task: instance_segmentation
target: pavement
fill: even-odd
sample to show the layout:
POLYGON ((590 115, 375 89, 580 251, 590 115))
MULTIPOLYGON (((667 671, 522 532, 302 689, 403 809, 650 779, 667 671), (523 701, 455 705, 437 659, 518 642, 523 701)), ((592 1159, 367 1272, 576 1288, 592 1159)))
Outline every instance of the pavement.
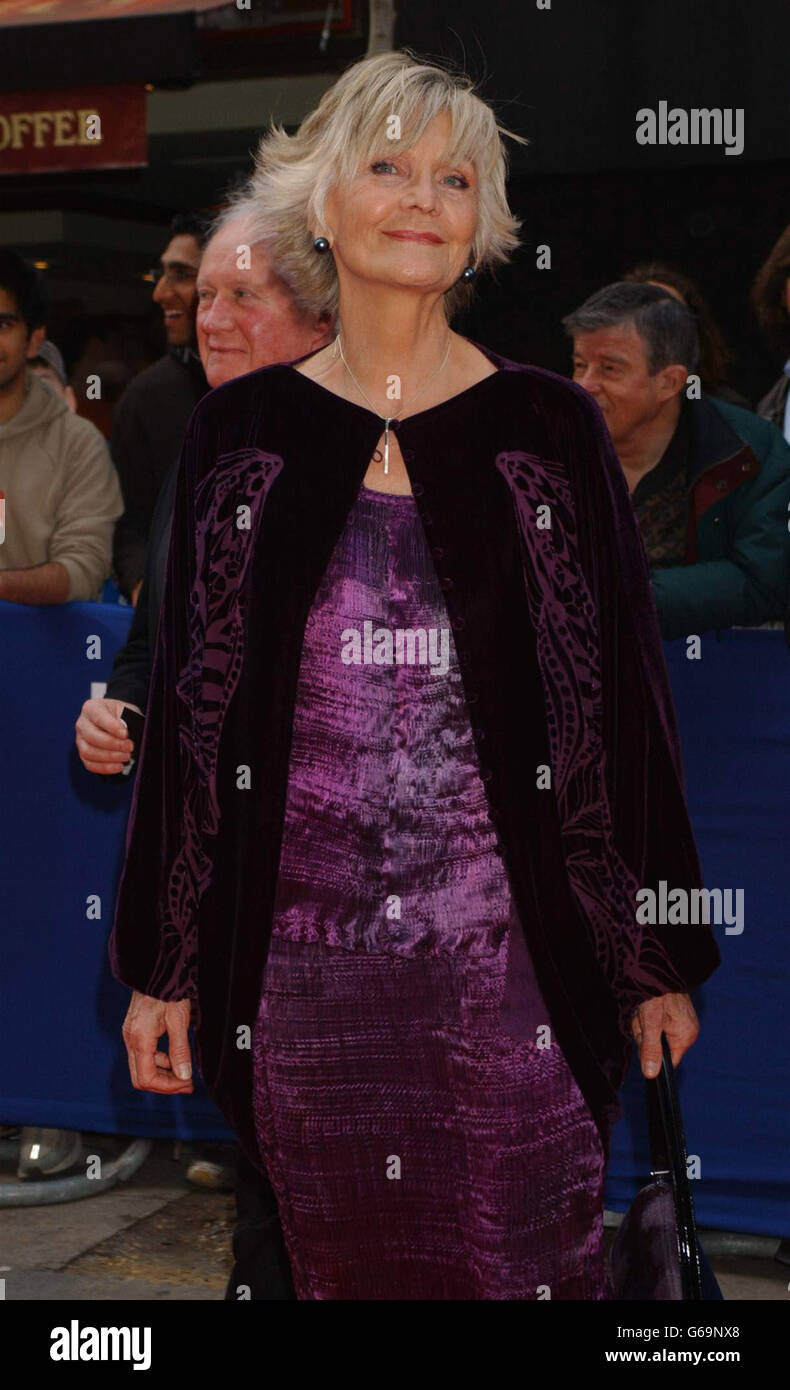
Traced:
MULTIPOLYGON (((76 1201, 36 1207, 0 1207, 0 1279, 4 1279, 6 1300, 222 1300, 232 1265, 230 1241, 235 1213, 234 1194, 194 1188, 185 1177, 191 1148, 168 1141, 155 1141, 151 1154, 136 1173, 113 1188, 76 1201)), ((123 1144, 109 1136, 90 1136, 90 1150, 113 1158, 123 1144)), ((2 1182, 13 1181, 13 1170, 7 1161, 0 1172, 2 1182)))
MULTIPOLYGON (((114 1188, 83 1199, 57 1205, 0 1208, 0 1281, 5 1281, 5 1299, 12 1301, 48 1300, 187 1301, 222 1300, 232 1264, 230 1243, 235 1211, 233 1193, 196 1189, 185 1178, 191 1147, 157 1140, 148 1158, 137 1172, 114 1188)), ((702 1241, 727 1300, 786 1301, 790 1284, 790 1267, 773 1258, 779 1241, 765 1237, 747 1238, 702 1231, 702 1241)), ((110 1136, 90 1136, 91 1151, 115 1156, 125 1142, 110 1136)), ((13 1181, 13 1169, 8 1159, 0 1168, 0 1182, 13 1181)))

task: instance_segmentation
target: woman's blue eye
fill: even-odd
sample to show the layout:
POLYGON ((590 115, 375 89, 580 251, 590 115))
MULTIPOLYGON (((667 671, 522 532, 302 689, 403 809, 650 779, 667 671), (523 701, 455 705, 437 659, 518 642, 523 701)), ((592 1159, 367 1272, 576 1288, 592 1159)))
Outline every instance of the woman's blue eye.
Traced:
MULTIPOLYGON (((377 173, 382 171, 393 170, 397 172, 396 167, 392 162, 384 160, 378 160, 371 164, 370 168, 372 172, 377 173)), ((457 174, 446 176, 444 182, 454 181, 454 186, 463 189, 469 188, 469 182, 463 175, 457 174)))

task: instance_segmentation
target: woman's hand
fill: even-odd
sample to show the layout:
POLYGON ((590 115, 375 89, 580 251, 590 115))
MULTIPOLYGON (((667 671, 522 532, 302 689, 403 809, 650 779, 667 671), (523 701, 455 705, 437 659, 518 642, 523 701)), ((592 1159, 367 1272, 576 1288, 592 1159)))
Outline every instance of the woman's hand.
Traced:
POLYGON ((697 1039, 700 1029, 699 1021, 690 998, 687 994, 668 993, 644 1001, 633 1015, 631 1024, 634 1037, 639 1047, 641 1068, 645 1077, 654 1078, 660 1071, 663 1058, 661 1040, 662 1031, 666 1033, 673 1064, 676 1068, 681 1058, 697 1039))
MULTIPOLYGON (((122 712, 128 703, 117 699, 103 697, 87 699, 75 724, 75 741, 79 755, 87 771, 107 775, 120 772, 132 754, 133 745, 122 723, 122 712)), ((135 705, 127 707, 137 710, 135 705)))
POLYGON ((122 1034, 127 1050, 131 1078, 134 1088, 166 1094, 192 1093, 194 1088, 191 1076, 191 1055, 188 1037, 191 1003, 189 998, 169 1003, 134 990, 122 1029, 122 1034), (165 1033, 168 1037, 169 1049, 167 1053, 158 1050, 158 1041, 165 1033))

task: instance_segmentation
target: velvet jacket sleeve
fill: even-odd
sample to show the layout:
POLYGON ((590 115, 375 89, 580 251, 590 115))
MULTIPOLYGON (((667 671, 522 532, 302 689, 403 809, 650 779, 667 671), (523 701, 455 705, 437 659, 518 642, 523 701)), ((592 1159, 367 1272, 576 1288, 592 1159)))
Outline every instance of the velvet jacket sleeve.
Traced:
POLYGON ((188 431, 180 459, 160 621, 154 650, 147 710, 127 829, 126 852, 109 949, 113 973, 119 980, 142 993, 168 1001, 188 997, 197 1002, 197 891, 205 871, 198 847, 199 836, 185 818, 185 780, 194 762, 196 703, 189 657, 200 652, 199 606, 196 602, 196 490, 200 476, 208 468, 211 454, 206 448, 205 427, 197 417, 188 431))
POLYGON ((619 903, 618 969, 611 975, 626 1029, 631 1013, 644 999, 670 992, 686 992, 707 978, 720 962, 719 950, 709 925, 642 924, 637 918, 636 892, 646 887, 658 891, 660 881, 687 891, 703 886, 700 863, 687 808, 679 736, 644 547, 620 465, 598 406, 575 386, 575 407, 564 412, 558 425, 560 456, 565 460, 574 503, 579 560, 596 617, 600 667, 603 857, 609 865, 615 903, 619 903))

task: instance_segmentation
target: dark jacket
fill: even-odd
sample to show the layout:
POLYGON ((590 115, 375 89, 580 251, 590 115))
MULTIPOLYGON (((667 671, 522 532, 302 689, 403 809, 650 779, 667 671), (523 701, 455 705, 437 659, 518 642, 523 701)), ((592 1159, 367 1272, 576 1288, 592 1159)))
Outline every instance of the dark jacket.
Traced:
POLYGON ((155 505, 167 471, 179 457, 188 421, 196 404, 209 388, 202 367, 192 350, 175 349, 134 378, 118 401, 113 418, 111 451, 121 482, 125 511, 116 524, 113 547, 113 571, 123 596, 130 598, 132 589, 144 575, 149 534, 155 505))
MULTIPOLYGON (((679 743, 644 551, 624 478, 598 408, 584 392, 564 379, 487 354, 500 370, 454 398, 400 422, 396 431, 444 593, 493 824, 554 1033, 604 1138, 620 1107, 616 1096, 631 1057, 631 1013, 645 998, 698 986, 720 963, 711 928, 639 925, 634 896, 641 886, 701 887, 700 865, 684 798, 679 743), (553 770, 552 787, 543 790, 540 768, 553 770)), ((255 1025, 271 928, 287 788, 290 742, 304 629, 312 603, 382 430, 379 418, 282 364, 228 382, 205 398, 191 420, 180 465, 162 615, 110 949, 114 976, 133 988, 163 1000, 192 999, 197 1059, 207 1087, 257 1167, 265 1171, 254 1132, 249 1035, 255 1025)))
POLYGON ((107 698, 119 699, 138 706, 145 713, 150 683, 152 663, 164 584, 178 469, 177 457, 166 474, 153 514, 147 550, 145 575, 126 641, 116 654, 105 694, 107 698))
POLYGON ((687 404, 690 433, 688 470, 689 512, 685 564, 652 571, 652 584, 663 638, 670 639, 714 629, 757 625, 785 617, 790 576, 790 537, 788 533, 788 503, 790 499, 790 449, 776 428, 750 411, 705 396, 687 404))

